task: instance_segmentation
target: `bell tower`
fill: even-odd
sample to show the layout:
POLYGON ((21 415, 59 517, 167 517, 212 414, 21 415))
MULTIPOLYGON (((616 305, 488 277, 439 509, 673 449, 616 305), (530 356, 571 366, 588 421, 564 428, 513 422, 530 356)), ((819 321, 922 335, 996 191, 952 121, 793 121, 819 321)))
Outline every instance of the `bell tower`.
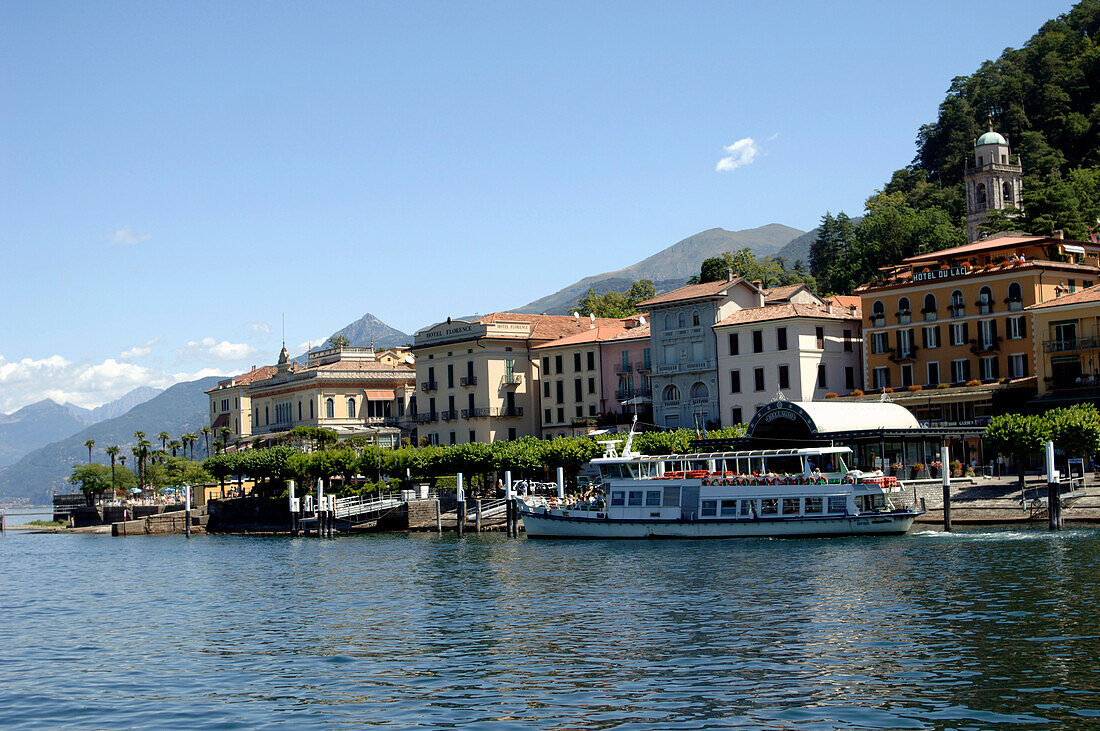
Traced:
POLYGON ((992 118, 989 119, 989 131, 980 136, 975 143, 973 166, 966 169, 964 173, 967 195, 967 227, 968 241, 978 240, 978 227, 987 217, 990 210, 1022 209, 1022 166, 1018 155, 1015 163, 1011 162, 1010 150, 1007 140, 1000 134, 993 131, 992 118))

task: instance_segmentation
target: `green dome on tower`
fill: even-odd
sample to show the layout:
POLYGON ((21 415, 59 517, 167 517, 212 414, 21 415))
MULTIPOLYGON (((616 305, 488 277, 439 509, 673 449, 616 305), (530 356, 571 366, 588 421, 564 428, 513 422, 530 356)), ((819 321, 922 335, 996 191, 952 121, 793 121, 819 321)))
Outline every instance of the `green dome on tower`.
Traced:
POLYGON ((1000 134, 994 131, 990 131, 985 133, 977 139, 976 146, 989 145, 1006 145, 1008 144, 1005 138, 1000 134))

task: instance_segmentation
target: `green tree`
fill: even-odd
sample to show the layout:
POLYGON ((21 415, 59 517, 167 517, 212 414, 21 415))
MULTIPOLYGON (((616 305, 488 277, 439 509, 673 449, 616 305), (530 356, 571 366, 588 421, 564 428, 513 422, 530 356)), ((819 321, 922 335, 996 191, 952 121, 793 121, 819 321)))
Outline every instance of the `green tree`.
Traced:
POLYGON ((212 430, 210 426, 204 426, 200 428, 200 432, 205 440, 206 454, 207 457, 211 456, 210 441, 212 430))
POLYGON ((167 447, 166 448, 167 441, 171 438, 168 432, 163 431, 158 434, 158 439, 160 439, 162 443, 161 451, 166 451, 167 447))
POLYGON ((74 465, 72 472, 68 480, 71 484, 79 485, 89 506, 94 505, 96 498, 111 487, 108 476, 109 472, 105 465, 90 463, 85 465, 74 465))
POLYGON ((1050 437, 1058 448, 1062 450, 1068 457, 1081 457, 1087 462, 1088 458, 1100 451, 1100 413, 1093 404, 1076 404, 1069 407, 1052 409, 1044 414, 1049 427, 1050 437))
POLYGON ((89 454, 89 463, 93 462, 92 455, 92 450, 95 444, 95 439, 89 439, 84 442, 84 445, 87 449, 89 454))
POLYGON ((333 335, 328 342, 331 348, 343 348, 348 346, 350 342, 348 338, 342 335, 333 335))
POLYGON ((1024 484, 1024 464, 1027 457, 1041 451, 1050 434, 1050 425, 1044 417, 1036 415, 1025 415, 1009 413, 994 416, 985 430, 984 437, 987 448, 997 453, 1012 455, 1015 459, 1019 469, 1019 486, 1022 491, 1024 484))
POLYGON ((594 441, 586 437, 558 437, 544 444, 543 453, 543 461, 546 466, 552 468, 562 467, 565 476, 575 487, 577 475, 582 467, 601 453, 599 445, 594 441))
POLYGON ((116 445, 106 447, 104 451, 110 458, 110 462, 112 491, 117 493, 117 485, 115 477, 116 469, 116 460, 120 452, 120 448, 116 445))

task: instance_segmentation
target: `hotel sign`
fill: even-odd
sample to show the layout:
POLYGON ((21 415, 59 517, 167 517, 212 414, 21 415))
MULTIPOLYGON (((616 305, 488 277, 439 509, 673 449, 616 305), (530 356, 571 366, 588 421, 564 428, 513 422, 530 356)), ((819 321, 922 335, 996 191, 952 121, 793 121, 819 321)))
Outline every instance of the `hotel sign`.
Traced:
POLYGON ((428 346, 437 344, 468 340, 485 337, 515 337, 524 338, 530 336, 530 324, 521 322, 507 322, 485 323, 455 320, 448 322, 444 322, 418 332, 415 337, 415 346, 428 346))
POLYGON ((953 278, 967 274, 967 267, 963 266, 951 266, 953 267, 931 269, 924 271, 914 271, 912 278, 912 282, 933 281, 953 278))

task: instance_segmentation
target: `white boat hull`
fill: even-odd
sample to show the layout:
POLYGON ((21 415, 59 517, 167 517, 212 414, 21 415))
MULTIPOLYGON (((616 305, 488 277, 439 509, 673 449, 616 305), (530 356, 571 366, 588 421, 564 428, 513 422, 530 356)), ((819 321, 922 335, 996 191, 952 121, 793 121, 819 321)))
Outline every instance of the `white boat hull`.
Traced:
POLYGON ((525 531, 528 537, 549 537, 603 539, 780 537, 902 534, 908 532, 919 512, 903 511, 855 516, 839 516, 680 521, 657 521, 610 519, 569 515, 570 511, 536 509, 521 512, 525 531))

